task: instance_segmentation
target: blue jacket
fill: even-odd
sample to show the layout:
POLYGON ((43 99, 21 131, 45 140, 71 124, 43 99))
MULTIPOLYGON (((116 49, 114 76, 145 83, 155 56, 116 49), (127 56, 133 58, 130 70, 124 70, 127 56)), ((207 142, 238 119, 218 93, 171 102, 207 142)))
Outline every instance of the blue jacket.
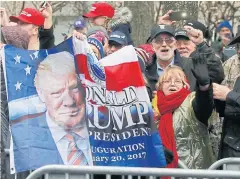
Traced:
POLYGON ((16 171, 19 172, 29 170, 29 168, 34 169, 38 168, 45 165, 54 164, 63 164, 62 159, 55 143, 46 121, 46 112, 44 114, 35 118, 25 120, 16 124, 12 124, 12 132, 13 140, 14 159, 16 171), (28 148, 31 147, 31 149, 28 148))

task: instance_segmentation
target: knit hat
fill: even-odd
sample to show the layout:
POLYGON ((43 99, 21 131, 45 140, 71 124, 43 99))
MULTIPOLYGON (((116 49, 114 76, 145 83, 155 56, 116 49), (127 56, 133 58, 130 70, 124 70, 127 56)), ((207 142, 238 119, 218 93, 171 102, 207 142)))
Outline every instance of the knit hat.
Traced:
POLYGON ((18 26, 6 26, 1 28, 1 35, 3 39, 2 40, 3 42, 7 44, 12 45, 18 48, 28 49, 29 40, 29 36, 27 31, 22 29, 17 25, 18 26))
POLYGON ((104 35, 104 36, 108 38, 108 34, 106 29, 104 27, 100 26, 95 26, 91 27, 89 30, 88 28, 87 37, 88 37, 95 34, 97 32, 101 31, 104 35))
POLYGON ((218 25, 217 28, 217 32, 220 32, 223 27, 224 27, 228 28, 232 33, 233 31, 233 29, 229 22, 230 21, 224 21, 218 25))
POLYGON ((93 45, 98 49, 102 59, 104 56, 104 48, 103 48, 105 37, 104 33, 100 31, 97 31, 96 33, 88 37, 88 43, 93 45))
POLYGON ((153 48, 151 44, 143 44, 139 46, 138 45, 137 49, 142 49, 144 54, 145 53, 148 55, 144 55, 148 57, 144 59, 146 66, 151 64, 152 62, 152 57, 154 53, 154 52, 153 48))
POLYGON ((113 17, 108 23, 108 29, 112 29, 120 24, 123 24, 130 23, 132 19, 133 15, 132 16, 132 11, 127 7, 121 7, 123 8, 119 8, 115 10, 115 13, 113 17))

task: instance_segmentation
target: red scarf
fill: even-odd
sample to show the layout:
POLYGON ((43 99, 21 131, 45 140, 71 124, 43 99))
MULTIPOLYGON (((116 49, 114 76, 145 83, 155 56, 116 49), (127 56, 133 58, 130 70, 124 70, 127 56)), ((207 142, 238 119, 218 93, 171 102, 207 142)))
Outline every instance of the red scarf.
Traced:
POLYGON ((158 129, 162 140, 163 145, 168 149, 173 152, 174 158, 173 162, 167 165, 167 168, 177 168, 178 166, 178 158, 174 133, 173 124, 173 115, 172 115, 175 110, 180 107, 180 106, 186 98, 190 93, 189 89, 182 88, 180 91, 166 96, 162 93, 164 92, 160 90, 157 92, 157 100, 158 98, 157 105, 160 112, 161 116, 158 129))

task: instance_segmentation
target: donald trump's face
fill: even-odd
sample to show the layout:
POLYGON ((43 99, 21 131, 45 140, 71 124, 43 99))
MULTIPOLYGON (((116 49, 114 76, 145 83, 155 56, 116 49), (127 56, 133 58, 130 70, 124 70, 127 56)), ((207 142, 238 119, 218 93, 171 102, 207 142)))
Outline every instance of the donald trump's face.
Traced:
POLYGON ((47 113, 50 118, 58 125, 62 127, 67 130, 71 129, 78 126, 83 121, 85 113, 85 100, 84 89, 79 81, 75 72, 74 61, 63 60, 62 63, 66 63, 60 66, 60 65, 56 63, 61 63, 61 61, 56 62, 50 58, 51 61, 41 64, 40 65, 37 76, 35 81, 38 94, 40 98, 45 104, 47 109, 47 113), (51 64, 56 64, 55 66, 51 64))
POLYGON ((84 117, 85 112, 85 108, 84 97, 79 88, 75 72, 74 73, 63 75, 59 75, 47 74, 46 73, 47 77, 44 81, 45 86, 49 88, 42 89, 41 94, 41 95, 44 99, 45 104, 48 112, 48 114, 56 123, 64 128, 72 128, 78 124, 80 123, 80 122, 84 117))

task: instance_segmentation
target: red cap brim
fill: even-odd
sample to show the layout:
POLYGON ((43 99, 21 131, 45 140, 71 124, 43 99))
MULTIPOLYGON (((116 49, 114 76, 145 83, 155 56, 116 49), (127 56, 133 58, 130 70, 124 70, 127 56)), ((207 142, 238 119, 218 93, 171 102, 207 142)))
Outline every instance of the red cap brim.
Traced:
POLYGON ((88 18, 92 18, 99 17, 99 15, 92 12, 91 12, 84 14, 83 17, 88 18))
POLYGON ((9 17, 10 21, 15 22, 21 21, 27 23, 31 24, 32 23, 27 20, 18 16, 11 16, 9 17))

